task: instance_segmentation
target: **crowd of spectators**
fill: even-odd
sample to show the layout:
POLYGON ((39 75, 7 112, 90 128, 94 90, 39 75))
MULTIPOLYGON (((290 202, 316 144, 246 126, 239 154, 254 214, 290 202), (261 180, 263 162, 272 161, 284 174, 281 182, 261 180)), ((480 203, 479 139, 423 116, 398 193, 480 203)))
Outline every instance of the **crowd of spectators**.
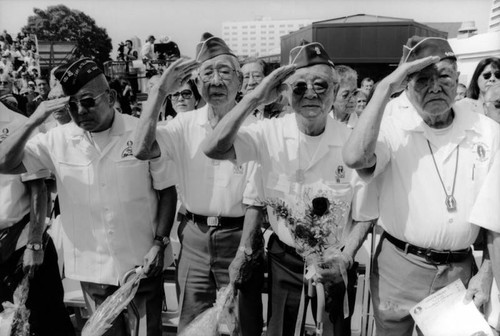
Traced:
POLYGON ((32 102, 37 100, 39 96, 45 94, 44 86, 48 82, 45 80, 40 81, 40 66, 39 61, 40 57, 37 48, 36 38, 33 36, 29 36, 21 32, 14 38, 4 29, 2 34, 0 34, 0 52, 1 56, 0 67, 0 100, 15 110, 27 116, 29 116, 34 110, 29 110, 29 106, 34 104, 32 102))

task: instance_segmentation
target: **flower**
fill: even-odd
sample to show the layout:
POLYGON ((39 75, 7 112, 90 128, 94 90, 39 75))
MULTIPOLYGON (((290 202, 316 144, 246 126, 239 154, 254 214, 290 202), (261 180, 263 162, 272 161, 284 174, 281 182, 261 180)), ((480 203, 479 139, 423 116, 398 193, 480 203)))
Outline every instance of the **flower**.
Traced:
POLYGON ((330 204, 329 200, 325 197, 317 197, 312 200, 313 213, 317 216, 322 216, 327 212, 330 205, 330 204))

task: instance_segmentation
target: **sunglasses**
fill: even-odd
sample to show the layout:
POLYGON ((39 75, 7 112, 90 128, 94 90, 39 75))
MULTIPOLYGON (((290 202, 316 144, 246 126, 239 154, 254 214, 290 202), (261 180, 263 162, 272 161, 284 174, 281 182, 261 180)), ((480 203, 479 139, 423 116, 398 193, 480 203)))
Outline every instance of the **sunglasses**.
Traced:
POLYGON ((324 82, 315 83, 311 85, 305 82, 299 82, 292 84, 292 91, 295 95, 302 96, 306 93, 310 86, 314 92, 318 95, 323 94, 327 91, 328 87, 328 83, 324 82))
POLYGON ((80 106, 83 108, 88 109, 96 106, 96 100, 100 97, 107 93, 107 91, 104 92, 94 97, 87 97, 80 100, 71 100, 67 103, 71 111, 78 111, 78 106, 80 106))
POLYGON ((177 92, 168 96, 169 99, 172 100, 178 100, 181 95, 183 99, 189 99, 192 97, 193 93, 191 90, 182 90, 184 91, 177 92))
POLYGON ((0 81, 1 86, 2 85, 7 85, 11 83, 8 81, 0 81))
POLYGON ((500 71, 498 70, 493 73, 491 72, 483 73, 482 75, 485 80, 489 80, 491 78, 492 74, 495 78, 500 80, 500 71))

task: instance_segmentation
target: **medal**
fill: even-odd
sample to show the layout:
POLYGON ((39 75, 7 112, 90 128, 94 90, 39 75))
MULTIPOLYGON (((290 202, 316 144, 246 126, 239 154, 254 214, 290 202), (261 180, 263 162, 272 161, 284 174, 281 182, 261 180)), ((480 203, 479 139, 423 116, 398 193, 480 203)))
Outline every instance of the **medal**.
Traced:
POLYGON ((445 201, 448 211, 456 211, 456 201, 453 195, 449 195, 446 197, 446 201, 445 201))

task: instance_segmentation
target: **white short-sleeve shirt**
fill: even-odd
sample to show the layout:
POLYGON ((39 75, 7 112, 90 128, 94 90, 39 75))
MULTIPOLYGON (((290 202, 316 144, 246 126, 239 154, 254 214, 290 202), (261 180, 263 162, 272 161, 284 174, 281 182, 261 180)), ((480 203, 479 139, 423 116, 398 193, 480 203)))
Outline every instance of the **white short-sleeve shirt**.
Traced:
MULTIPOLYGON (((30 210, 30 198, 28 189, 21 180, 20 175, 8 175, 0 174, 0 230, 8 228, 20 221, 30 210)), ((10 110, 3 104, 0 103, 0 143, 8 137, 12 132, 23 124, 27 118, 20 114, 10 110)), ((26 242, 28 226, 26 226, 17 243, 17 248, 24 246, 26 242)))
MULTIPOLYGON (((213 131, 208 119, 208 112, 209 104, 199 109, 178 115, 172 120, 157 127, 157 137, 161 152, 175 163, 178 175, 178 185, 182 202, 186 209, 193 213, 206 216, 239 217, 245 215, 246 205, 257 205, 259 188, 255 184, 258 179, 259 174, 257 165, 253 162, 245 164, 236 164, 230 161, 211 160, 202 152, 202 146, 205 140, 213 131)), ((250 117, 246 120, 247 124, 256 121, 255 117, 250 117)))
POLYGON ((133 134, 139 119, 116 112, 113 123, 108 133, 109 141, 102 151, 95 147, 90 134, 72 123, 57 127, 44 134, 39 134, 27 143, 23 162, 28 171, 35 171, 46 167, 55 173, 61 209, 65 271, 67 277, 77 280, 116 285, 125 272, 138 265, 143 265, 143 258, 152 246, 157 224, 157 213, 158 199, 156 191, 175 185, 175 168, 164 158, 147 161, 139 161, 132 155, 133 134))
MULTIPOLYGON (((234 146, 238 163, 254 160, 261 164, 264 187, 263 192, 264 198, 286 198, 289 193, 287 189, 292 188, 301 197, 306 193, 313 194, 324 188, 330 190, 349 204, 352 211, 352 217, 356 220, 370 220, 376 218, 376 214, 370 211, 366 211, 361 204, 351 205, 353 200, 360 200, 364 197, 358 197, 357 193, 363 190, 361 181, 357 177, 356 173, 344 164, 342 156, 342 147, 348 138, 350 131, 345 125, 328 117, 325 130, 319 137, 309 137, 299 131, 296 119, 296 114, 292 113, 280 118, 263 120, 240 129, 237 136, 234 146), (297 174, 304 175, 299 178, 297 174)), ((295 246, 290 230, 281 221, 277 221, 268 207, 272 227, 281 240, 290 246, 295 246)), ((346 220, 350 223, 351 216, 346 220)))
POLYGON ((436 144, 431 132, 408 99, 404 92, 400 97, 390 101, 386 107, 376 148, 377 163, 373 176, 378 176, 380 223, 388 233, 399 239, 424 248, 459 250, 466 248, 475 241, 479 228, 469 223, 469 216, 477 195, 483 183, 499 145, 499 126, 492 120, 470 110, 467 104, 458 102, 453 106, 454 118, 451 128, 446 135, 447 139, 444 143, 436 144), (457 166, 454 196, 457 204, 457 211, 448 211, 445 202, 446 196, 452 194, 454 175, 457 166), (446 189, 446 193, 443 188, 432 157, 427 140, 431 143, 438 169, 446 189), (456 164, 457 146, 459 147, 458 165, 456 164))

